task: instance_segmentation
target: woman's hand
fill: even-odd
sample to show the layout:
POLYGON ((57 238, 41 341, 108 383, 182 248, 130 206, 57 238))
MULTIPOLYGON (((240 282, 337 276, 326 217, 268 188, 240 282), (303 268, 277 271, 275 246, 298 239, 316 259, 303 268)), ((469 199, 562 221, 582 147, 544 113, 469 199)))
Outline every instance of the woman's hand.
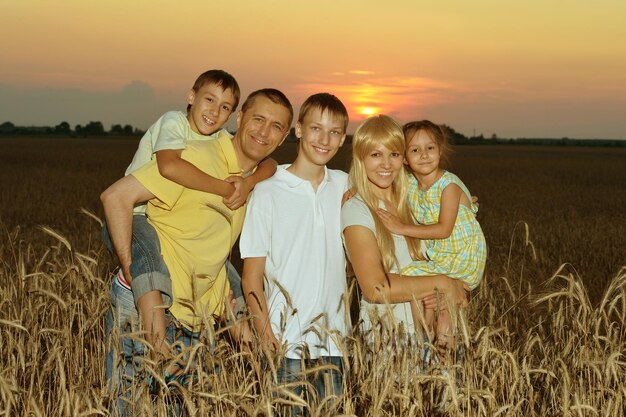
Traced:
POLYGON ((448 299, 453 306, 463 308, 467 307, 468 303, 467 294, 471 289, 467 284, 460 280, 446 277, 442 281, 443 286, 442 290, 446 293, 448 299))
POLYGON ((471 289, 463 281, 443 276, 439 280, 436 286, 436 291, 426 296, 421 300, 424 304, 424 308, 447 310, 448 304, 449 303, 443 302, 444 297, 448 299, 451 305, 463 308, 467 307, 468 303, 467 298, 467 294, 471 289))

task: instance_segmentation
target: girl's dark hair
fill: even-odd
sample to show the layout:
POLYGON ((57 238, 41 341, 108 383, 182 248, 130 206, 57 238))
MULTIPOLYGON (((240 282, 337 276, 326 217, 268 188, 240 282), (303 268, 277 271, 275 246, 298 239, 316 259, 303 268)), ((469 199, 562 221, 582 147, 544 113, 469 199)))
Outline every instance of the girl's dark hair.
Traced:
POLYGON ((436 142, 439 147, 441 155, 440 158, 440 165, 443 167, 447 167, 449 163, 449 157, 452 152, 452 148, 449 142, 448 135, 446 131, 443 127, 428 120, 422 120, 418 121, 413 121, 405 124, 402 128, 407 147, 413 137, 420 131, 424 131, 436 142))

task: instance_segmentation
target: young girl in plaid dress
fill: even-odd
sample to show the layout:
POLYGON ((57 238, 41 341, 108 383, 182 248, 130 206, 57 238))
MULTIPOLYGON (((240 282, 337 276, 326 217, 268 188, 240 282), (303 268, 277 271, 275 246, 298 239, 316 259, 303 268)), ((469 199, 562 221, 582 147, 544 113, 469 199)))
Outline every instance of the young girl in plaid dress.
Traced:
MULTIPOLYGON (((425 260, 414 261, 402 270, 402 275, 420 276, 444 275, 464 281, 472 290, 478 285, 483 275, 487 251, 485 239, 476 217, 477 207, 471 200, 471 195, 467 188, 458 177, 442 168, 450 151, 450 146, 441 127, 428 120, 407 123, 403 128, 406 144, 405 164, 410 168, 408 201, 413 215, 417 221, 418 225, 402 223, 396 215, 380 208, 377 213, 386 227, 393 233, 423 240, 425 245, 425 260)), ((446 312, 437 317, 437 343, 447 346, 452 346, 452 332, 450 318, 446 312)), ((425 316, 428 325, 432 327, 434 320, 434 311, 426 309, 425 316)), ((417 320, 418 312, 414 310, 413 315, 417 320)))

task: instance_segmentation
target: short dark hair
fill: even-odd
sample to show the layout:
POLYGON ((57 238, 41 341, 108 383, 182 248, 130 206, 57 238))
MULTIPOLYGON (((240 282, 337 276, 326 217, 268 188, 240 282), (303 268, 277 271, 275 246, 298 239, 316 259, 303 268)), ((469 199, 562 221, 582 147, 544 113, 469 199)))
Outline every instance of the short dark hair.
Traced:
POLYGON ((282 106, 289 110, 289 122, 287 128, 290 127, 293 120, 293 108, 290 102, 284 93, 276 89, 270 88, 265 88, 263 89, 257 90, 251 93, 244 102, 240 111, 244 112, 253 105, 254 101, 257 97, 261 96, 265 97, 274 103, 282 106))
MULTIPOLYGON (((232 75, 225 71, 217 69, 213 69, 204 72, 198 76, 193 85, 192 90, 196 92, 205 85, 211 83, 218 85, 224 90, 230 89, 235 99, 233 106, 233 111, 237 108, 240 98, 240 89, 236 80, 232 75)), ((192 104, 188 104, 187 109, 188 113, 192 104)))
POLYGON ((335 95, 328 93, 319 93, 311 96, 305 100, 300 109, 298 118, 298 122, 302 123, 306 115, 310 111, 314 109, 319 109, 322 114, 325 111, 337 118, 343 123, 344 133, 346 131, 349 120, 348 113, 344 105, 335 95))

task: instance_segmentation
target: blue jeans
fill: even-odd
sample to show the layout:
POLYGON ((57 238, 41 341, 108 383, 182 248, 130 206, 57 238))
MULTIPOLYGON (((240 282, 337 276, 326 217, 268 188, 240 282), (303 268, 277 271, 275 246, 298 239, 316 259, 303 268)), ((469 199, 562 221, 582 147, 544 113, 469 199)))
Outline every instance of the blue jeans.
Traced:
MULTIPOLYGON (((332 356, 324 356, 317 359, 302 360, 298 359, 284 358, 277 370, 277 384, 285 384, 297 382, 303 382, 290 389, 297 395, 303 397, 309 405, 316 397, 317 403, 326 398, 332 396, 338 397, 343 394, 344 386, 344 366, 342 357, 332 356), (326 369, 314 374, 306 374, 305 370, 327 364, 333 365, 334 369, 326 369), (309 383, 315 391, 315 397, 309 392, 310 387, 309 383)), ((309 410, 301 410, 300 407, 294 406, 291 411, 291 416, 310 415, 309 410)), ((334 401, 328 401, 328 406, 332 406, 334 401)))
MULTIPOLYGON (((138 382, 144 381, 142 361, 147 350, 137 333, 140 327, 138 314, 135 305, 132 292, 122 285, 114 278, 111 287, 110 293, 112 308, 107 314, 106 321, 107 350, 106 363, 106 377, 113 400, 110 406, 111 415, 120 416, 133 415, 134 402, 140 398, 140 394, 146 392, 138 382)), ((200 334, 190 331, 176 321, 168 312, 166 316, 168 324, 167 329, 167 340, 178 353, 199 343, 200 334)))
MULTIPOLYGON (((134 215, 132 226, 131 257, 130 273, 132 277, 131 285, 135 302, 144 295, 151 291, 161 291, 164 305, 171 305, 172 299, 172 286, 169 271, 161 255, 161 251, 160 242, 156 231, 150 223, 145 215, 134 215)), ((105 222, 102 232, 103 239, 108 248, 115 254, 112 242, 105 222)))
MULTIPOLYGON (((132 402, 137 399, 140 391, 136 382, 140 374, 143 357, 147 353, 144 345, 133 333, 141 329, 136 304, 137 299, 148 291, 160 290, 165 304, 171 304, 171 282, 168 269, 162 257, 159 239, 155 229, 143 215, 134 215, 133 222, 131 253, 132 261, 130 271, 133 278, 131 282, 132 292, 119 284, 116 278, 113 279, 110 293, 112 308, 107 314, 106 322, 107 352, 105 374, 116 401, 118 413, 123 416, 132 414, 132 402)), ((180 352, 184 345, 188 347, 197 343, 199 334, 191 332, 178 323, 167 311, 167 341, 171 344, 178 343, 180 352)), ((234 267, 227 262, 227 274, 233 290, 234 298, 242 297, 241 278, 234 267)), ((110 251, 115 251, 105 224, 102 231, 103 238, 110 251)))
MULTIPOLYGON (((134 215, 132 227, 131 256, 130 272, 132 277, 131 285, 135 302, 149 291, 157 290, 161 292, 165 305, 171 305, 172 299, 172 286, 169 271, 161 255, 160 242, 156 231, 145 215, 134 215)), ((243 297, 241 278, 237 271, 230 262, 226 260, 226 269, 234 299, 243 297)), ((102 231, 102 236, 106 245, 111 252, 115 253, 112 242, 105 222, 102 231)))

